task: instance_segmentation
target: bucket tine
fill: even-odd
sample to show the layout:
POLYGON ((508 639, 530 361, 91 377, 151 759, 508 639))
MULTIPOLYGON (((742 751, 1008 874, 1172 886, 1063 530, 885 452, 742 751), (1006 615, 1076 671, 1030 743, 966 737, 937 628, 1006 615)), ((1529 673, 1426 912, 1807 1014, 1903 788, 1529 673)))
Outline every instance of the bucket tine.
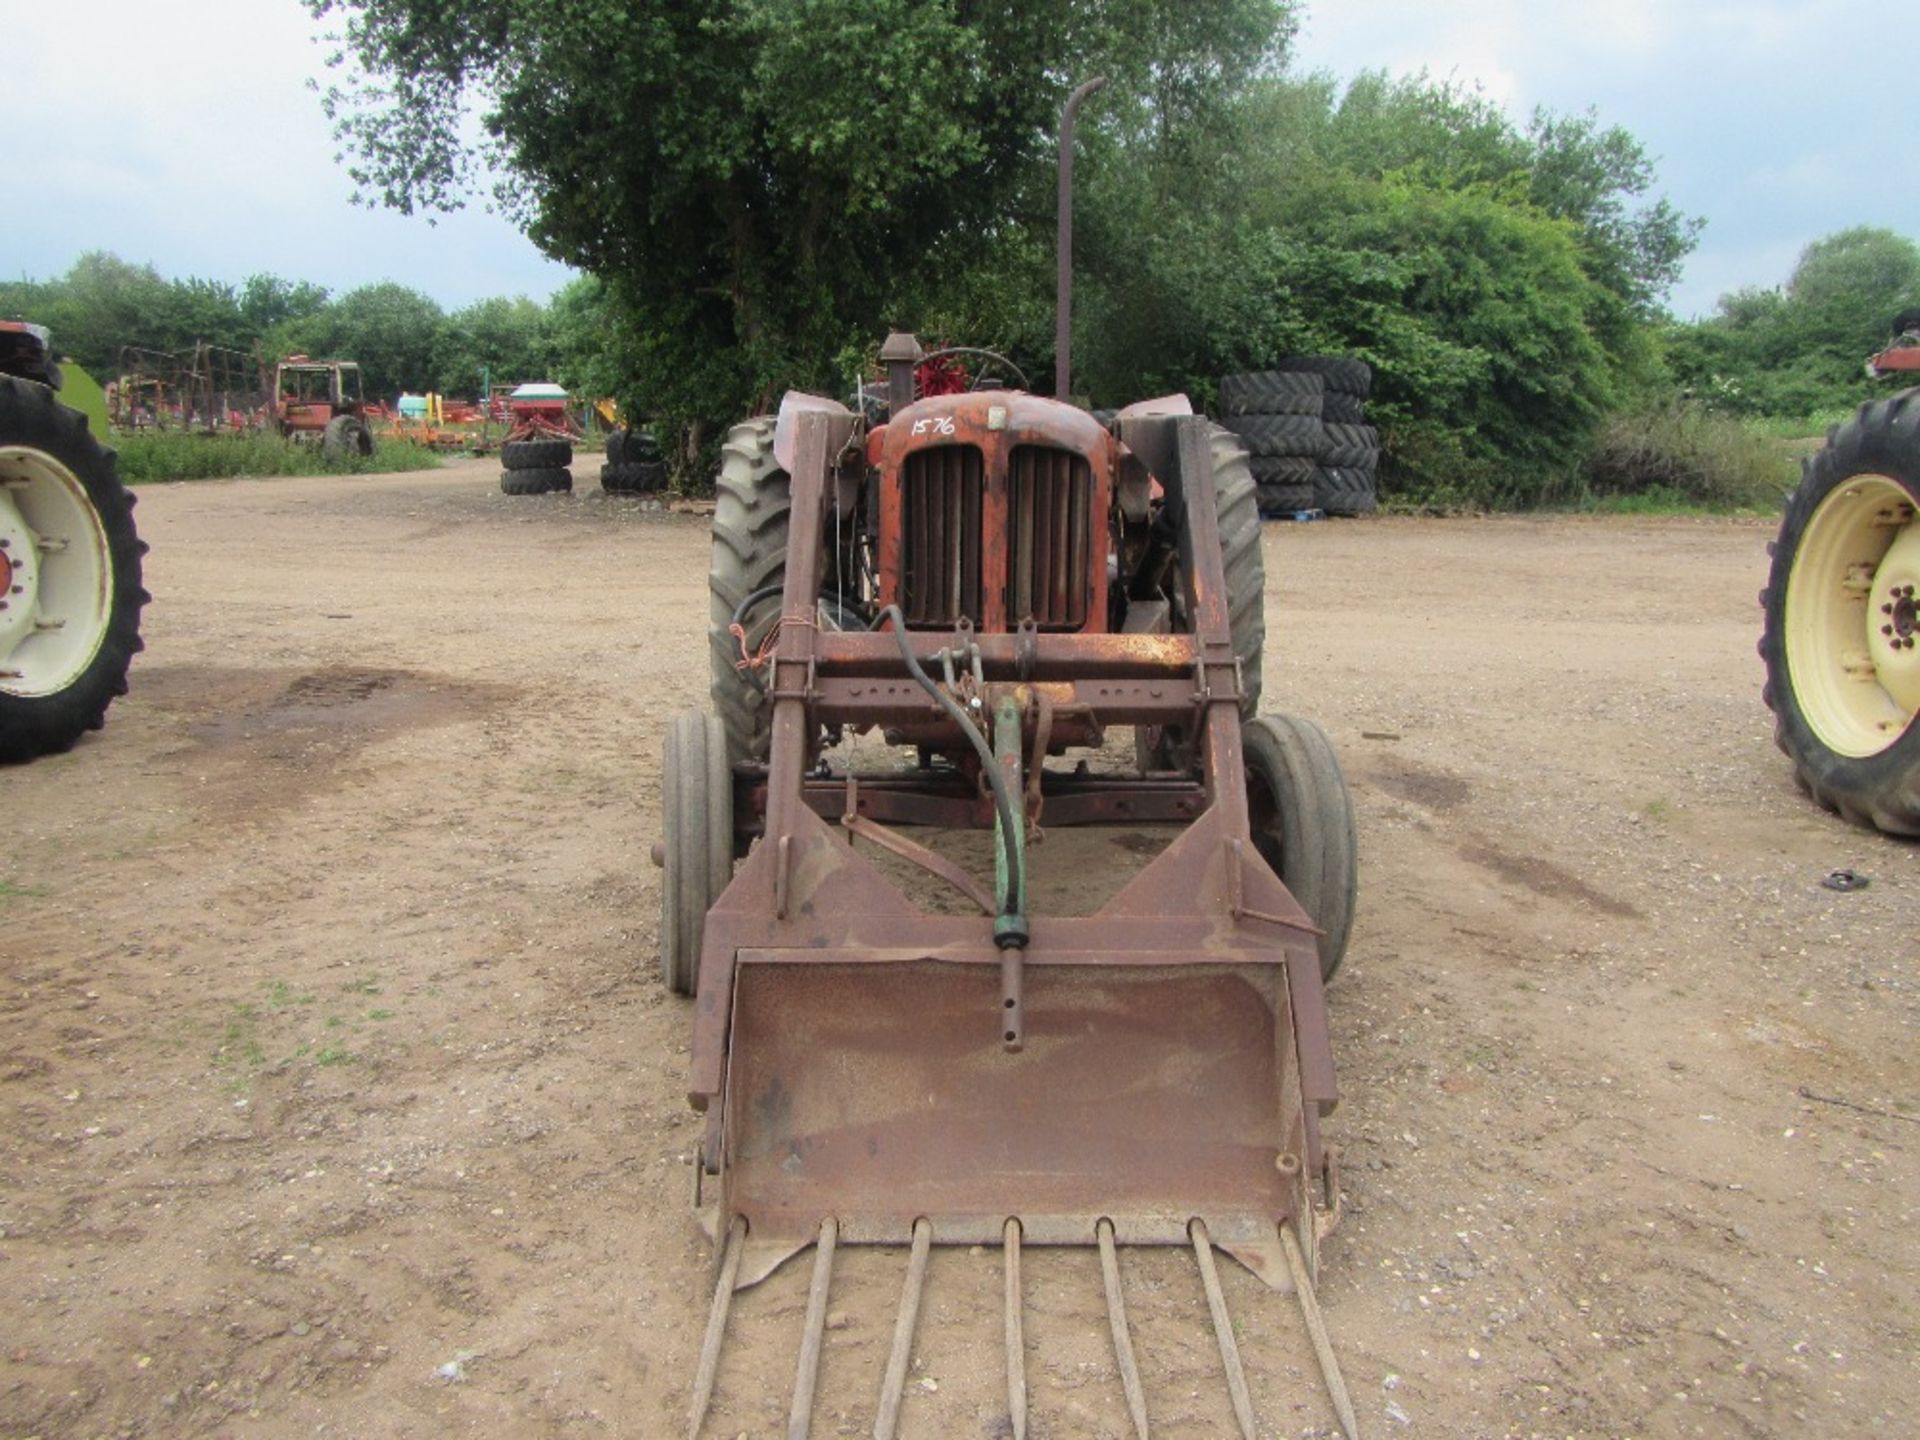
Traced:
POLYGON ((1250 1396, 1214 1258, 1209 1234, 1203 1220, 1196 1218, 1189 1224, 1189 1234, 1198 1263, 1225 1371, 1234 1411, 1244 1440, 1255 1440, 1255 1425, 1250 1396))
POLYGON ((710 1403, 729 1311, 742 1254, 747 1227, 745 1217, 736 1215, 730 1223, 724 1256, 717 1281, 709 1319, 697 1366, 688 1432, 689 1440, 697 1440, 710 1403))
POLYGON ((1359 1433, 1353 1405, 1337 1363, 1317 1302, 1310 1274, 1298 1240, 1292 1229, 1282 1224, 1280 1234, 1306 1325, 1317 1356, 1329 1397, 1347 1440, 1358 1440, 1359 1433))
POLYGON ((924 1216, 914 1222, 911 1253, 890 1355, 884 1379, 874 1433, 875 1440, 893 1440, 901 1408, 904 1387, 931 1244, 931 1224, 924 1216))
POLYGON ((822 1221, 817 1244, 815 1262, 810 1285, 788 1428, 788 1440, 807 1440, 816 1387, 827 1303, 838 1233, 837 1221, 830 1217, 822 1221))
POLYGON ((1114 1241, 1114 1229, 1110 1220, 1102 1218, 1096 1228, 1107 1302, 1116 1358, 1138 1440, 1149 1440, 1149 1427, 1144 1393, 1130 1337, 1114 1241))
POLYGON ((1024 1372, 1024 1340, 1022 1310, 1021 1256, 1022 1227, 1016 1218, 1007 1218, 1003 1232, 1005 1289, 1006 1374, 1010 1420, 1013 1440, 1025 1440, 1027 1420, 1027 1390, 1024 1372))

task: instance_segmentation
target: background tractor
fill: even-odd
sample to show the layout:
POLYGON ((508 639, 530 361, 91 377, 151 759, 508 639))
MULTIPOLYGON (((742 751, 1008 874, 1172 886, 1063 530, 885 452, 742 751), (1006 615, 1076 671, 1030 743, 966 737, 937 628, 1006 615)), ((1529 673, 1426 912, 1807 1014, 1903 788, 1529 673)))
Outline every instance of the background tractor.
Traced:
POLYGON ((66 378, 42 326, 0 321, 0 762, 17 762, 70 748, 86 730, 101 728, 110 702, 126 692, 131 657, 141 649, 140 610, 149 597, 142 587, 142 544, 132 518, 134 498, 119 482, 114 452, 98 443, 105 416, 99 389, 88 382, 94 418, 55 399, 66 378))
MULTIPOLYGON (((985 383, 1010 363, 976 350, 964 383, 901 332, 880 350, 887 376, 884 406, 788 393, 777 414, 736 425, 726 441, 712 530, 711 709, 677 716, 665 743, 661 962, 668 987, 695 998, 689 1098, 705 1118, 695 1201, 722 1264, 691 1406, 697 1434, 714 1384, 732 1293, 815 1246, 789 1435, 807 1434, 835 1247, 851 1243, 909 1246, 912 1255, 873 1433, 890 1437, 898 1420, 930 1246, 998 1246, 1006 1273, 1008 1430, 1024 1436, 1027 1408, 1019 1259, 1023 1244, 1098 1247, 1127 1406, 1142 1437, 1149 1423, 1121 1293, 1117 1246, 1174 1245, 1194 1251, 1242 1434, 1256 1429, 1213 1257, 1218 1248, 1300 1300, 1309 1330, 1324 1339, 1312 1290, 1319 1242, 1338 1213, 1337 1173, 1320 1127, 1336 1098, 1323 989, 1347 946, 1355 899, 1354 812, 1332 745, 1310 720, 1258 712, 1265 631, 1259 522, 1245 448, 1176 396, 1131 406, 1106 425, 1070 403, 985 383), (1144 864, 1102 889, 1068 830, 1158 827, 1144 864)), ((1315 1343, 1336 1416, 1352 1434, 1352 1409, 1328 1347, 1315 1343)), ((1055 394, 1069 395, 1064 264, 1055 394)))
POLYGON ((275 368, 271 423, 275 432, 286 438, 318 439, 327 457, 340 460, 352 455, 371 456, 375 439, 367 417, 359 364, 335 360, 312 360, 302 354, 286 357, 275 368))

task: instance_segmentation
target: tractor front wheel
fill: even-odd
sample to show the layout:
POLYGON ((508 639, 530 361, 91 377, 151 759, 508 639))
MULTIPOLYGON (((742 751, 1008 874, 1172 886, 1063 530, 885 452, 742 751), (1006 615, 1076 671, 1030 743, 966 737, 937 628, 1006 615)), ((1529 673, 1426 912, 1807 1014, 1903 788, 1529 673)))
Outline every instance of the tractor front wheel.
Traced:
POLYGON ((1318 940, 1321 976, 1329 981, 1342 963, 1353 923, 1356 900, 1357 858, 1356 827, 1349 788, 1330 740, 1313 721, 1286 715, 1263 715, 1242 727, 1250 828, 1255 846, 1323 933, 1318 940))
POLYGON ((663 840, 658 857, 663 873, 659 953, 663 980, 672 994, 691 996, 697 991, 700 952, 706 913, 731 879, 733 826, 732 773, 727 758, 727 738, 720 720, 709 712, 688 710, 674 717, 666 737, 662 781, 663 840))
POLYGON ((1830 432, 1827 447, 1807 461, 1800 485, 1787 504, 1762 602, 1765 616, 1760 652, 1767 669, 1765 700, 1775 714, 1776 741, 1792 762, 1797 780, 1816 800, 1850 820, 1891 834, 1920 835, 1920 589, 1920 388, 1862 407, 1852 420, 1830 432))

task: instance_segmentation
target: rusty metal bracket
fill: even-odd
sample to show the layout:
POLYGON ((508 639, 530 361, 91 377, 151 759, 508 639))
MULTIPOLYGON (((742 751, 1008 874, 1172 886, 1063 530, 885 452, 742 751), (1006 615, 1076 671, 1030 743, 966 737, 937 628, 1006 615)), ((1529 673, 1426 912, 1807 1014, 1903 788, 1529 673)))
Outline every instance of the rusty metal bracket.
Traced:
POLYGON ((997 908, 993 899, 975 879, 943 856, 890 829, 849 810, 839 822, 852 835, 866 839, 943 880, 969 898, 987 915, 995 914, 997 908))

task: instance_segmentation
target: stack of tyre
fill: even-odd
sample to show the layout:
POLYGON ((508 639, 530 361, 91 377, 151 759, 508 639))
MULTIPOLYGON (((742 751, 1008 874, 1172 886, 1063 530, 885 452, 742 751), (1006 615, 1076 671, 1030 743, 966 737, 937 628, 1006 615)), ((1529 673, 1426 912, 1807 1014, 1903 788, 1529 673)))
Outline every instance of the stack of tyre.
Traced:
POLYGON ((570 439, 541 437, 507 442, 502 449, 501 489, 505 494, 519 496, 571 491, 573 482, 569 467, 572 459, 572 445, 570 439))
POLYGON ((601 484, 607 494, 647 494, 663 490, 667 482, 667 469, 654 436, 648 431, 622 427, 609 432, 606 447, 606 459, 601 470, 601 484))
POLYGON ((1377 507, 1376 475, 1379 451, 1378 431, 1366 423, 1364 409, 1371 385, 1371 369, 1364 361, 1344 356, 1302 355, 1285 357, 1271 370, 1222 377, 1221 398, 1225 424, 1248 444, 1263 515, 1318 510, 1335 517, 1372 513, 1377 507))
POLYGON ((1325 384, 1322 376, 1313 373, 1272 370, 1223 376, 1220 388, 1222 424, 1246 445, 1260 513, 1265 516, 1290 516, 1314 509, 1314 477, 1326 443, 1321 416, 1325 384))

